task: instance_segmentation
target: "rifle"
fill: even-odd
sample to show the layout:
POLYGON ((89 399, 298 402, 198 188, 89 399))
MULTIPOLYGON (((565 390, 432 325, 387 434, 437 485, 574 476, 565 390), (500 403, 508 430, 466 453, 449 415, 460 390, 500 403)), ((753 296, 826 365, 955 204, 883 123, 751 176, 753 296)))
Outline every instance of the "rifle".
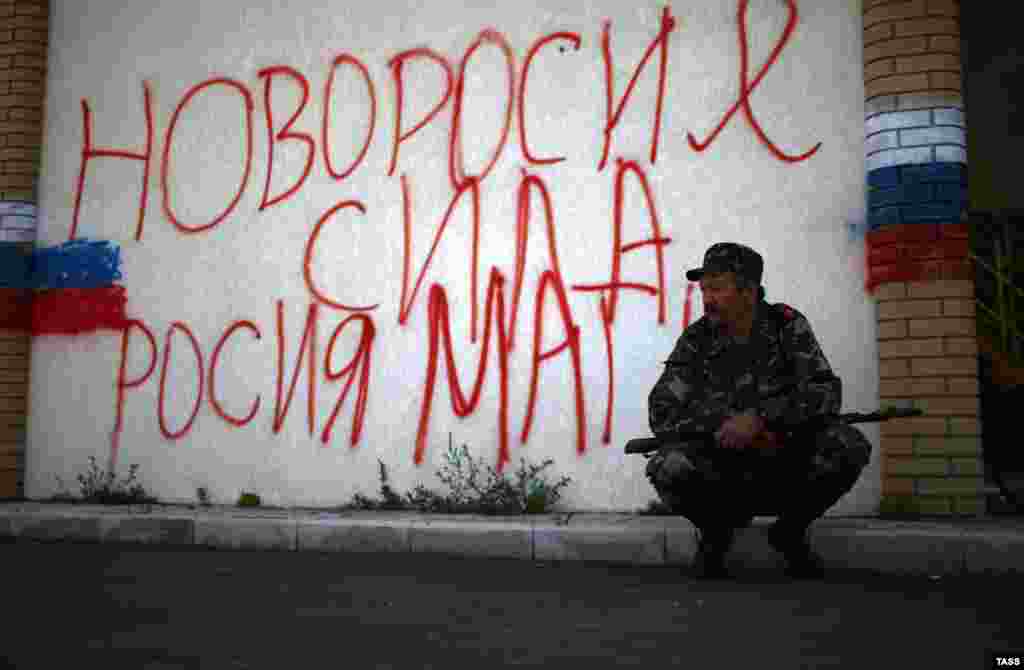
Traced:
MULTIPOLYGON (((819 427, 823 428, 831 423, 840 423, 851 424, 881 422, 892 419, 913 417, 923 415, 923 411, 919 409, 909 409, 892 408, 868 413, 856 413, 834 414, 819 416, 799 425, 793 426, 782 425, 771 429, 781 433, 803 431, 819 427)), ((632 439, 625 445, 625 454, 647 454, 669 444, 688 441, 711 441, 713 437, 712 433, 702 432, 682 432, 675 435, 670 439, 662 439, 657 437, 632 439)))

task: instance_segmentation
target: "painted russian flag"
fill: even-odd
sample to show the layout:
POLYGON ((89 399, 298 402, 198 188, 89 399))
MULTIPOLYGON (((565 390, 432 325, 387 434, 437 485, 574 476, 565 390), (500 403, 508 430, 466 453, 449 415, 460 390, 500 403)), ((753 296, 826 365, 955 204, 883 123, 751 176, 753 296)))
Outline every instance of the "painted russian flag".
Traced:
POLYGON ((0 328, 29 331, 34 335, 66 334, 73 335, 100 330, 122 330, 127 322, 125 288, 113 283, 121 278, 119 246, 106 241, 74 240, 54 247, 37 249, 29 254, 23 245, 0 244, 0 328))

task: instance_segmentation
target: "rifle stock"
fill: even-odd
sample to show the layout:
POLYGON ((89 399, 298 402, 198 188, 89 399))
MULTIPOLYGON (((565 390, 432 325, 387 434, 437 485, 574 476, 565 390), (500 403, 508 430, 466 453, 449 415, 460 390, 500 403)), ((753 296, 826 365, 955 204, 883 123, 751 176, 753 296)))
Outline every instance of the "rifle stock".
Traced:
MULTIPOLYGON (((823 415, 798 425, 788 425, 784 424, 771 427, 775 432, 784 433, 815 429, 834 423, 842 423, 851 424, 881 422, 892 419, 913 417, 923 415, 923 411, 919 409, 904 409, 895 408, 867 413, 852 413, 823 415)), ((645 454, 656 450, 669 443, 695 441, 713 441, 713 433, 703 432, 684 432, 678 434, 670 441, 655 437, 633 439, 626 443, 625 454, 645 454)))

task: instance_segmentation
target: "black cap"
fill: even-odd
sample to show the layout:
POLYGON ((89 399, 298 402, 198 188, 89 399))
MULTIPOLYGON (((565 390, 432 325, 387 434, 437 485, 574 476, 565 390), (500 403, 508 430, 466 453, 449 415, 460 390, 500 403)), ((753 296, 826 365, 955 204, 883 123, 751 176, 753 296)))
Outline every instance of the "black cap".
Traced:
POLYGON ((691 281, 698 281, 706 273, 733 272, 738 276, 746 278, 760 286, 763 274, 763 260, 760 254, 748 247, 737 243, 718 243, 707 249, 702 267, 687 271, 686 278, 691 281))

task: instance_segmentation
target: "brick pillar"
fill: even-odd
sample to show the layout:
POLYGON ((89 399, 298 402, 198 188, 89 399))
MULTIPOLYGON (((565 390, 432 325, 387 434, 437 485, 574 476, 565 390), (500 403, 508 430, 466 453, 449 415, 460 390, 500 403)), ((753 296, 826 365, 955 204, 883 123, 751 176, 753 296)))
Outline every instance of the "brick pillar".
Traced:
POLYGON ((868 284, 877 299, 880 369, 880 406, 920 407, 926 416, 889 422, 881 427, 882 511, 968 516, 984 512, 984 471, 982 466, 974 276, 968 253, 965 116, 961 88, 959 0, 864 0, 864 30, 867 176, 869 191, 868 284))
POLYGON ((12 259, 31 252, 35 238, 37 187, 41 145, 48 34, 48 0, 0 0, 0 499, 23 496, 25 437, 30 347, 28 320, 31 292, 12 259))

